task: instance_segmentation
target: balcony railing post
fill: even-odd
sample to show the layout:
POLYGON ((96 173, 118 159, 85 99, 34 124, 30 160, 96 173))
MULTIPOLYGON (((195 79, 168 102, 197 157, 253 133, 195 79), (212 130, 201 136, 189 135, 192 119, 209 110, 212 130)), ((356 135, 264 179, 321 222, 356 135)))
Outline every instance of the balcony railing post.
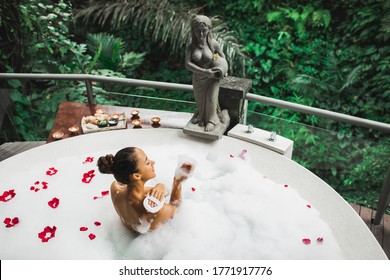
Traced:
POLYGON ((376 214, 374 219, 373 224, 377 225, 380 224, 387 207, 390 201, 390 167, 389 167, 384 184, 381 193, 379 200, 376 214))
POLYGON ((93 93, 92 82, 89 80, 85 80, 86 86, 86 94, 88 101, 89 104, 95 104, 94 96, 93 93))

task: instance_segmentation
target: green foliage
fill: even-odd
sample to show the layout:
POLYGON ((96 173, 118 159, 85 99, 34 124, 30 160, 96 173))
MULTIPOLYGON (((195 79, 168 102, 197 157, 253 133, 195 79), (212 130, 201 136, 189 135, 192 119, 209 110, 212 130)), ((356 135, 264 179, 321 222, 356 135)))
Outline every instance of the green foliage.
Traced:
MULTIPOLYGON (((168 51, 170 55, 175 54, 182 58, 185 56, 183 51, 189 43, 191 39, 190 23, 193 16, 201 12, 202 8, 191 8, 183 1, 179 1, 180 4, 165 0, 153 0, 149 1, 137 0, 123 1, 104 1, 91 4, 77 12, 76 18, 85 24, 96 24, 101 27, 110 26, 110 31, 112 32, 125 27, 131 27, 129 33, 134 32, 152 42, 158 42, 159 45, 169 45, 168 51)), ((241 46, 237 41, 237 35, 218 17, 214 15, 211 19, 213 23, 213 32, 215 37, 224 49, 229 61, 235 61, 241 64, 245 56, 241 50, 241 46)))
MULTIPOLYGON (((49 1, 41 1, 38 5, 35 1, 23 0, 18 7, 18 15, 19 21, 7 20, 1 22, 12 30, 22 30, 23 44, 16 44, 21 48, 16 50, 23 62, 20 67, 19 72, 68 73, 94 73, 96 67, 100 73, 115 76, 124 76, 119 71, 130 76, 143 60, 144 53, 124 52, 124 42, 120 39, 104 34, 96 39, 100 42, 96 49, 89 50, 91 55, 87 53, 87 44, 79 44, 73 41, 69 26, 73 25, 72 6, 64 0, 54 4, 49 1)), ((24 81, 20 82, 10 81, 6 87, 12 89, 10 95, 13 102, 13 123, 24 140, 35 140, 45 138, 53 123, 54 117, 60 103, 65 100, 83 102, 88 101, 84 95, 86 85, 82 82, 63 81, 37 82, 24 81)), ((97 102, 105 104, 120 104, 118 100, 108 95, 104 85, 97 85, 93 87, 97 102)), ((13 64, 15 57, 7 54, 3 49, 0 54, 4 62, 4 67, 12 71, 20 66, 13 64)), ((14 34, 9 33, 7 39, 14 34)))
POLYGON ((132 72, 142 63, 145 55, 145 53, 126 52, 125 43, 122 38, 115 38, 113 35, 105 33, 100 33, 96 34, 87 34, 87 41, 88 49, 92 52, 99 55, 94 57, 96 57, 96 63, 95 67, 98 69, 103 69, 112 70, 112 71, 126 74, 128 76, 132 76, 132 72))
POLYGON ((355 159, 360 159, 348 175, 344 181, 345 197, 354 197, 355 201, 360 204, 367 205, 371 208, 375 208, 378 197, 384 182, 387 171, 390 165, 390 144, 382 141, 375 145, 355 150, 350 156, 355 159))
MULTIPOLYGON (((365 0, 313 1, 229 0, 151 1, 130 0, 112 1, 73 1, 74 7, 66 0, 55 1, 9 0, 1 4, 0 21, 0 70, 10 72, 87 73, 114 77, 126 77, 191 84, 191 75, 183 66, 184 50, 190 39, 189 22, 193 14, 204 13, 213 20, 214 34, 224 48, 234 76, 243 76, 253 81, 253 93, 379 121, 390 123, 390 70, 390 1, 365 0)), ((330 121, 317 117, 250 102, 250 120, 255 126, 274 131, 294 140, 294 160, 312 171, 325 180, 347 199, 373 207, 379 194, 388 160, 388 148, 389 136, 379 132, 330 121), (260 114, 265 118, 261 119, 252 117, 260 114)), ((13 121, 19 132, 26 140, 38 139, 46 136, 60 102, 64 100, 86 102, 84 82, 10 81, 3 86, 10 89, 14 114, 13 121)), ((103 104, 120 104, 124 106, 186 111, 194 110, 193 95, 185 93, 98 83, 93 86, 97 102, 103 104)))

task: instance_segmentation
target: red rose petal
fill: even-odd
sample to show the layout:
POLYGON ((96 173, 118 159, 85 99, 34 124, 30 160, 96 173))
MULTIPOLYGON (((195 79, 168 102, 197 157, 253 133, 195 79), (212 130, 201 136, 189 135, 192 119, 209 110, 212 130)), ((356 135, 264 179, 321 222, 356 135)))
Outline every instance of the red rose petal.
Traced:
POLYGON ((7 202, 15 197, 16 194, 12 188, 11 190, 5 191, 3 193, 0 197, 0 201, 5 202, 7 202))
POLYGON ((230 154, 230 158, 234 158, 234 155, 230 154))
POLYGON ((90 183, 92 179, 95 175, 95 173, 94 175, 95 170, 92 170, 88 171, 89 172, 83 174, 82 182, 86 183, 90 183))
POLYGON ((288 186, 288 184, 285 184, 284 187, 287 188, 288 186))
POLYGON ((53 209, 58 207, 59 203, 59 199, 55 197, 53 199, 48 202, 48 204, 52 209, 53 207, 53 209))
POLYGON ((311 244, 311 240, 309 238, 306 238, 302 239, 302 242, 306 245, 307 245, 311 244))
POLYGON ((101 194, 101 196, 96 196, 92 198, 95 200, 105 197, 103 196, 107 196, 109 193, 109 191, 102 191, 101 194))
POLYGON ((311 208, 311 205, 307 204, 306 206, 309 208, 311 208))
POLYGON ((80 227, 80 231, 87 231, 89 229, 86 227, 80 227))
POLYGON ((46 175, 51 176, 55 175, 58 171, 58 170, 53 167, 50 168, 46 171, 46 175))
POLYGON ((33 184, 37 185, 41 182, 37 181, 33 184))
POLYGON ((317 243, 318 243, 322 244, 323 242, 323 237, 318 237, 317 239, 317 243))
POLYGON ((197 189, 193 187, 191 189, 193 192, 197 189))
POLYGON ((5 225, 6 223, 6 227, 9 228, 14 226, 19 223, 19 219, 18 217, 14 217, 11 221, 11 218, 5 218, 4 223, 5 225))
POLYGON ((88 163, 89 163, 93 162, 94 158, 95 157, 87 157, 83 163, 83 164, 88 163))
POLYGON ((38 238, 40 238, 42 242, 48 242, 50 239, 55 237, 55 233, 57 229, 56 226, 50 227, 51 226, 46 226, 42 232, 38 233, 38 238))
POLYGON ((88 236, 90 240, 92 240, 96 238, 96 235, 92 233, 91 232, 88 236))
POLYGON ((95 226, 100 226, 102 224, 100 222, 96 221, 94 222, 95 226))
POLYGON ((302 240, 303 244, 308 245, 312 242, 311 241, 310 238, 303 238, 302 240))

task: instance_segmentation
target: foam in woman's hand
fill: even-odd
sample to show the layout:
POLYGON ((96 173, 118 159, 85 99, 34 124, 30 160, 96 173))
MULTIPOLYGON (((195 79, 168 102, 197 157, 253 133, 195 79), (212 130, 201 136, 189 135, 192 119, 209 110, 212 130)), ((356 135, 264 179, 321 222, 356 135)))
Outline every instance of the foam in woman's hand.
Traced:
POLYGON ((192 176, 194 170, 196 165, 196 161, 192 158, 186 155, 179 155, 178 158, 178 163, 175 172, 175 177, 178 178, 185 176, 188 178, 192 176))

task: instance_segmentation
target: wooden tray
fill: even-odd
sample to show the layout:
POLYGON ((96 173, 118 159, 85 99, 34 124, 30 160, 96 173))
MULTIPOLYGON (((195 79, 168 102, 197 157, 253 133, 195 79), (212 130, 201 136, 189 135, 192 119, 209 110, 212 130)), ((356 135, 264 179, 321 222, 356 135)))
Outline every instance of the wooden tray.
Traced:
POLYGON ((97 125, 92 124, 88 123, 88 125, 85 120, 86 118, 87 117, 83 117, 81 121, 81 127, 83 131, 84 134, 88 133, 104 131, 122 129, 126 129, 127 127, 127 121, 125 113, 121 113, 123 114, 119 114, 119 120, 117 125, 113 126, 107 125, 109 126, 104 127, 100 127, 97 125))

